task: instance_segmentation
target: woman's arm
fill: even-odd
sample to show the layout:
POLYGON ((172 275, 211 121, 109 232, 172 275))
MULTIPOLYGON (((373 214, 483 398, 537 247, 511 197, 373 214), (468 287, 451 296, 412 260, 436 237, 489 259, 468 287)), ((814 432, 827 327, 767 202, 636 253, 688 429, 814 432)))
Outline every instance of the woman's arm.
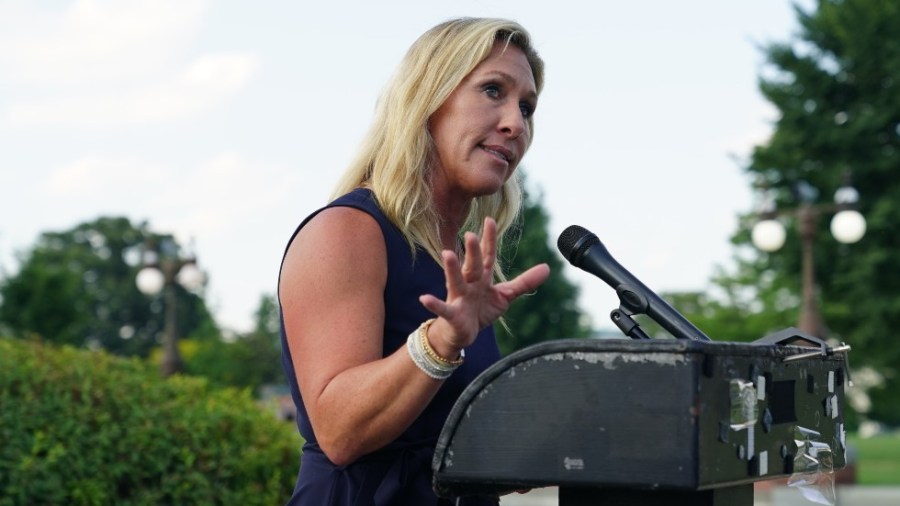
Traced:
POLYGON ((306 224, 291 244, 282 268, 280 291, 288 343, 302 397, 320 446, 331 461, 338 465, 346 465, 363 455, 386 445, 401 434, 421 412, 442 384, 421 373, 406 354, 404 346, 390 356, 382 358, 384 309, 383 296, 387 274, 387 259, 382 232, 376 221, 366 213, 349 207, 336 207, 324 210, 306 224))
MULTIPOLYGON (((370 215, 352 208, 336 207, 323 210, 300 231, 290 247, 282 269, 280 292, 288 341, 301 393, 320 446, 331 461, 338 465, 346 465, 396 439, 422 412, 443 382, 431 378, 417 368, 403 345, 389 357, 382 357, 384 317, 383 294, 387 276, 387 262, 383 236, 378 224, 370 215)), ((453 357, 476 338, 479 329, 496 319, 516 296, 534 289, 545 279, 548 271, 547 266, 537 266, 508 283, 493 285, 490 277, 495 255, 496 230, 492 220, 481 241, 471 233, 466 239, 466 261, 461 265, 453 252, 444 252, 443 257, 448 289, 447 302, 426 294, 421 301, 440 317, 428 331, 428 340, 444 357, 453 357)))

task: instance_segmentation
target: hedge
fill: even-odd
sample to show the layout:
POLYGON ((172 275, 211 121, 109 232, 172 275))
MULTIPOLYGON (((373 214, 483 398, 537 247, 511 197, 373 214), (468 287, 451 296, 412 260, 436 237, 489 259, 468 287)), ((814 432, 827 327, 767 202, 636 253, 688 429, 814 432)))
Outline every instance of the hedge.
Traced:
POLYGON ((259 406, 246 391, 212 388, 203 379, 178 376, 160 380, 157 369, 142 361, 36 342, 0 338, 0 506, 69 504, 74 505, 282 505, 290 495, 297 473, 301 441, 293 424, 277 420, 271 412, 259 406))

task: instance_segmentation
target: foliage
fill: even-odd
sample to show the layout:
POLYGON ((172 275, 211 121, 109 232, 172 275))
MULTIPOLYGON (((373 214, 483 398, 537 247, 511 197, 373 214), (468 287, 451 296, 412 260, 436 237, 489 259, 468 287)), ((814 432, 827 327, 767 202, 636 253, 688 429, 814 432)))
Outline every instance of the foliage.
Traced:
MULTIPOLYGON (((665 300, 714 341, 747 342, 753 341, 785 328, 796 325, 796 296, 790 287, 784 285, 784 280, 753 271, 751 264, 739 263, 736 272, 727 273, 720 267, 712 280, 713 289, 708 291, 660 293, 665 300)), ((672 337, 657 324, 642 314, 637 319, 644 330, 654 337, 672 337)))
POLYGON ((552 271, 550 277, 534 294, 521 297, 512 304, 504 318, 509 330, 500 325, 495 326, 501 351, 505 354, 539 342, 553 339, 586 337, 590 332, 577 306, 578 289, 561 274, 563 266, 558 253, 551 249, 548 233, 548 215, 543 207, 540 195, 536 197, 526 190, 523 203, 522 218, 518 227, 508 231, 499 254, 505 263, 505 273, 515 275, 539 263, 547 263, 552 271))
MULTIPOLYGON (((782 113, 770 142, 755 149, 747 172, 762 179, 777 192, 778 208, 789 208, 798 204, 794 194, 801 180, 822 191, 821 203, 828 202, 848 170, 852 169, 853 182, 860 194, 859 209, 868 222, 867 233, 858 244, 841 246, 829 233, 826 219, 819 219, 815 243, 815 273, 821 292, 823 317, 833 336, 853 345, 853 361, 878 368, 886 377, 885 386, 873 392, 873 418, 900 424, 900 347, 896 346, 896 329, 900 328, 900 259, 895 253, 900 243, 900 180, 896 176, 900 158, 900 40, 896 36, 896 27, 900 25, 900 4, 892 0, 819 0, 817 10, 809 14, 797 9, 802 31, 796 44, 773 44, 767 48, 767 57, 778 73, 761 81, 760 90, 782 113)), ((758 257, 757 269, 771 269, 780 280, 789 280, 799 286, 801 267, 800 241, 791 241, 780 251, 758 257)), ((735 237, 738 242, 747 241, 746 230, 735 237)))
MULTIPOLYGON (((128 219, 119 217, 103 217, 91 222, 83 223, 68 231, 43 233, 30 251, 20 257, 20 270, 0 283, 0 322, 16 336, 36 335, 53 342, 91 348, 102 348, 116 354, 146 356, 156 343, 156 337, 163 327, 162 301, 152 299, 139 292, 135 283, 142 245, 148 240, 160 241, 169 237, 148 233, 145 225, 135 226, 128 219)), ((180 302, 178 306, 178 322, 180 334, 186 335, 203 325, 212 325, 210 316, 201 298, 177 287, 180 302)))
POLYGON ((211 389, 204 380, 177 375, 161 381, 155 368, 140 360, 117 358, 102 352, 80 351, 68 346, 60 347, 29 340, 0 339, 0 491, 0 506, 41 504, 116 505, 196 504, 225 505, 277 504, 289 497, 295 477, 300 441, 293 426, 276 420, 273 414, 262 410, 245 391, 211 389))
MULTIPOLYGON (((895 34, 900 23, 900 3, 893 0, 819 0, 815 12, 796 8, 801 30, 796 40, 764 46, 769 65, 760 80, 760 91, 781 112, 770 141, 755 148, 746 168, 748 176, 774 193, 776 208, 786 213, 806 202, 820 212, 814 235, 814 273, 818 286, 821 311, 832 338, 852 345, 851 364, 872 366, 885 376, 885 382, 869 391, 873 403, 869 418, 900 425, 900 347, 895 344, 900 326, 900 272, 900 179, 896 177, 900 160, 900 41, 895 34), (860 242, 850 245, 839 244, 829 231, 832 197, 850 171, 860 195, 858 209, 867 219, 867 232, 860 242), (805 182, 819 192, 800 192, 805 182)), ((731 241, 737 246, 737 270, 731 274, 721 273, 714 281, 721 294, 687 294, 674 304, 713 339, 753 340, 777 329, 796 325, 800 309, 802 256, 796 216, 781 215, 789 236, 785 246, 775 252, 750 254, 750 230, 757 220, 755 213, 747 213, 731 241)))
POLYGON ((281 349, 279 330, 280 315, 277 302, 272 295, 263 295, 256 313, 257 327, 249 334, 236 336, 233 341, 223 341, 219 339, 194 340, 195 349, 188 353, 182 353, 186 361, 186 373, 203 376, 216 385, 248 388, 258 393, 260 386, 271 384, 281 384, 285 382, 285 377, 280 365, 281 349))

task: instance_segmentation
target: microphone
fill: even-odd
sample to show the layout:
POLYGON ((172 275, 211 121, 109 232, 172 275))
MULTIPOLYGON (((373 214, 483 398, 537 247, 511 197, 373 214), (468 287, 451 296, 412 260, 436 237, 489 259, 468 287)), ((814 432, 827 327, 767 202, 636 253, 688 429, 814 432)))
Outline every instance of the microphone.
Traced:
POLYGON ((559 250, 572 265, 600 278, 615 290, 624 306, 635 314, 645 313, 676 338, 704 341, 710 341, 710 338, 692 324, 683 316, 617 262, 609 253, 606 248, 593 233, 577 225, 572 225, 565 229, 558 238, 557 245, 559 250))

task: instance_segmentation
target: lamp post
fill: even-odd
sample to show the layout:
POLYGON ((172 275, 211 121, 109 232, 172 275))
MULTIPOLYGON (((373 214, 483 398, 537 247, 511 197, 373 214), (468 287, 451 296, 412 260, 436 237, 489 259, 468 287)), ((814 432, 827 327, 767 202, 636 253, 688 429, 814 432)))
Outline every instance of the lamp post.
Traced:
POLYGON ((186 289, 193 292, 199 291, 205 283, 205 276, 196 265, 196 257, 191 253, 184 255, 179 251, 179 247, 171 237, 165 237, 157 248, 156 242, 146 241, 143 256, 143 267, 136 276, 137 287, 143 293, 150 296, 158 296, 162 291, 164 299, 164 309, 163 350, 160 367, 162 377, 168 377, 182 370, 183 363, 178 350, 177 299, 177 285, 181 285, 186 289))
POLYGON ((804 181, 799 182, 796 189, 801 204, 795 209, 781 210, 775 209, 774 199, 768 189, 764 188, 759 211, 759 220, 753 228, 751 237, 754 245, 761 250, 771 252, 780 249, 785 240, 785 230, 778 218, 782 216, 791 216, 796 219, 802 246, 802 298, 798 328, 802 331, 817 337, 826 338, 828 333, 819 308, 814 270, 814 243, 817 219, 823 214, 834 213, 829 227, 835 239, 842 243, 849 244, 859 241, 865 233, 866 225, 864 217, 854 209, 859 197, 857 190, 850 185, 849 173, 834 197, 834 203, 820 204, 813 203, 818 193, 816 189, 804 181))

